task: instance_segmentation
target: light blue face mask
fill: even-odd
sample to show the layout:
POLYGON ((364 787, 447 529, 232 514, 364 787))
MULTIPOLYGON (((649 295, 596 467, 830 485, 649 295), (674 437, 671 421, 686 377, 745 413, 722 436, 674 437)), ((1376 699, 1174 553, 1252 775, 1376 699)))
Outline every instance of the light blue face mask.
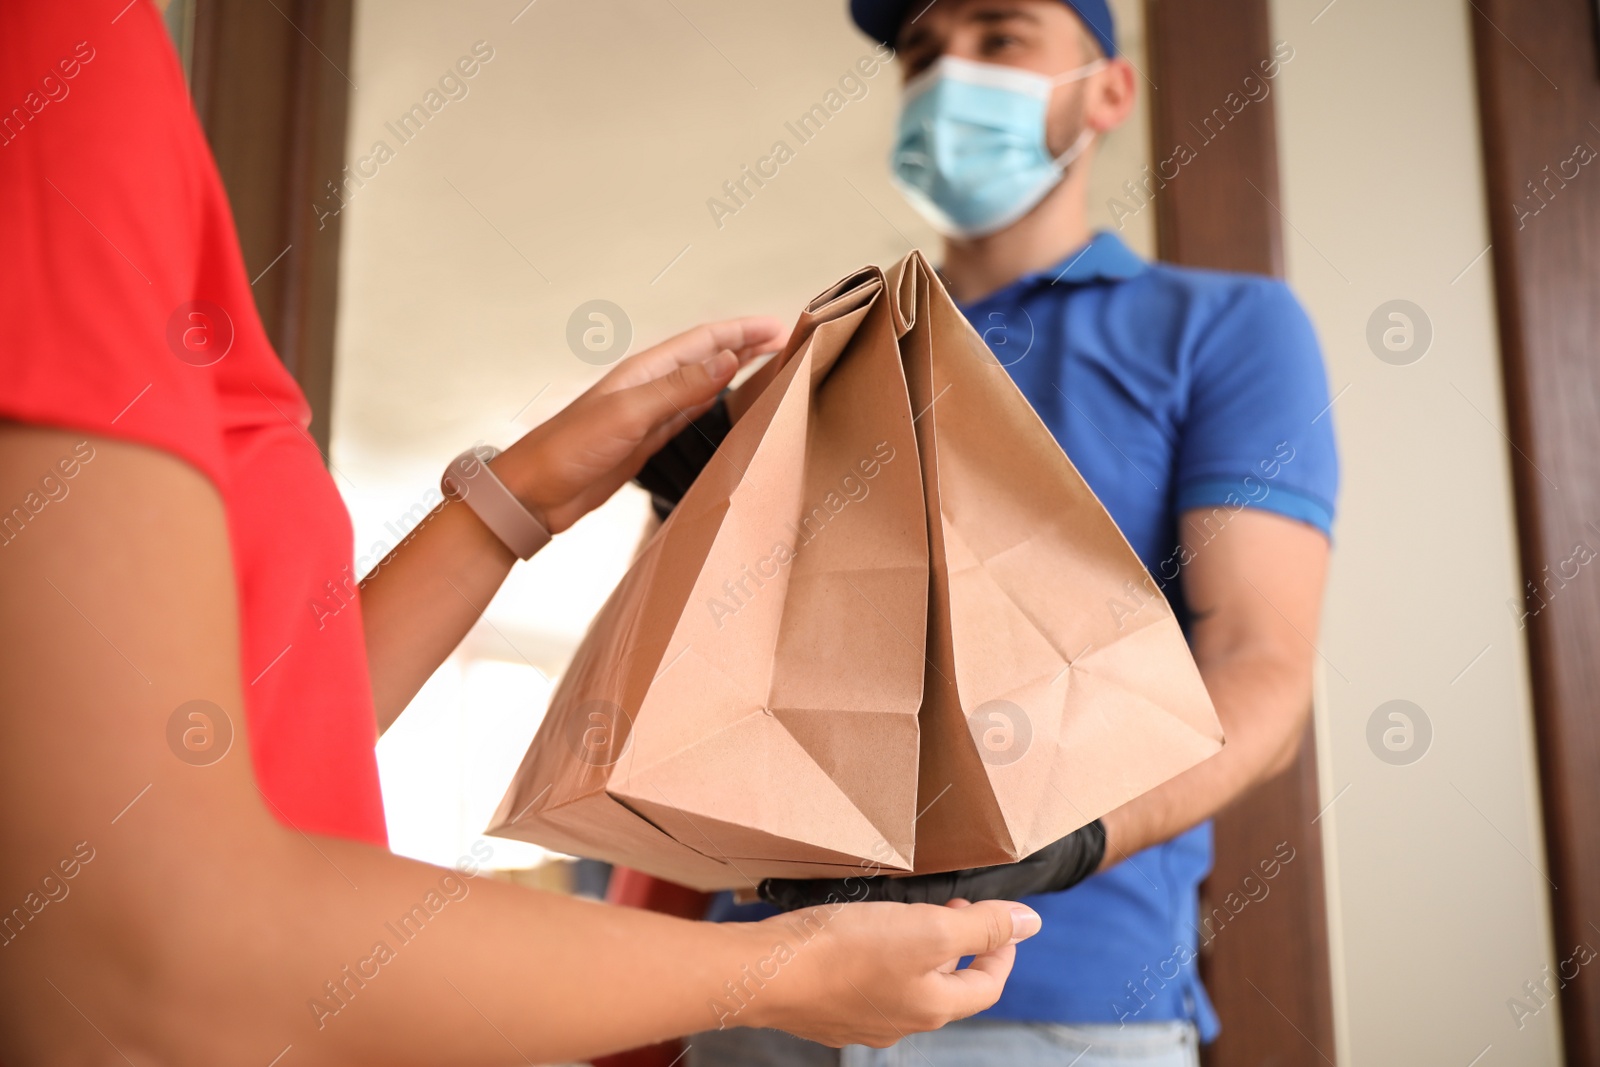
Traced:
POLYGON ((1053 86, 1090 76, 1107 64, 1104 58, 1052 78, 1011 67, 945 56, 905 87, 892 162, 893 178, 909 200, 943 235, 974 238, 997 232, 1026 215, 1060 183, 1067 167, 1091 142, 1094 132, 1087 127, 1061 156, 1052 156, 1046 142, 1046 117, 1053 86))

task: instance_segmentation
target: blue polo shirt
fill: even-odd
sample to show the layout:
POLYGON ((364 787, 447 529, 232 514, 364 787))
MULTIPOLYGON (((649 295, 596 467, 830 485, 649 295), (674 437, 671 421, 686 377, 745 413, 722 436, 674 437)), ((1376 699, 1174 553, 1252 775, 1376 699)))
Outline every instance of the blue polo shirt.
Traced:
MULTIPOLYGON (((1261 508, 1330 532, 1339 477, 1328 392, 1318 341, 1303 309, 1284 283, 1270 278, 1146 263, 1107 231, 1052 268, 1030 274, 962 310, 1010 373, 1169 598, 1186 631, 1190 618, 1179 581, 1178 517, 1194 508, 1213 512, 1212 529, 1242 507, 1261 508)), ((1186 1019, 1196 1023, 1204 1040, 1212 1040, 1220 1025, 1198 977, 1198 887, 1211 868, 1212 834, 1209 822, 1139 853, 1067 891, 1027 899, 1043 918, 1043 931, 1019 946, 1015 968, 1000 1001, 984 1017, 1038 1022, 1107 1023, 1186 1019)), ((762 905, 739 907, 719 896, 710 917, 751 920, 772 913, 762 905)))

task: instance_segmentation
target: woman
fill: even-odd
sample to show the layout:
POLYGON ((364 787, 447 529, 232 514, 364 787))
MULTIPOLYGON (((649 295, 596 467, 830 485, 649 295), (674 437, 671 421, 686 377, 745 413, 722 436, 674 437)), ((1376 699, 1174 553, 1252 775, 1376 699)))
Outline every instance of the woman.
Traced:
MULTIPOLYGON (((780 1028, 827 1043, 886 1043, 991 1005, 1036 914, 998 900, 955 909, 870 902, 817 911, 821 934, 802 944, 781 921, 722 927, 598 905, 433 868, 388 854, 372 749, 379 722, 389 723, 470 627, 516 558, 469 506, 446 502, 354 592, 349 519, 308 435, 306 401, 270 350, 257 319, 223 194, 155 8, 146 0, 0 7, 0 107, 0 188, 0 636, 0 1060, 12 1064, 57 1062, 478 1064, 578 1059, 724 1023, 780 1028), (777 958, 778 975, 752 985, 746 968, 777 958), (729 982, 746 989, 730 1013, 729 982)), ((698 328, 628 360, 489 465, 525 509, 556 534, 602 501, 725 386, 742 363, 780 343, 779 323, 747 318, 698 328)))

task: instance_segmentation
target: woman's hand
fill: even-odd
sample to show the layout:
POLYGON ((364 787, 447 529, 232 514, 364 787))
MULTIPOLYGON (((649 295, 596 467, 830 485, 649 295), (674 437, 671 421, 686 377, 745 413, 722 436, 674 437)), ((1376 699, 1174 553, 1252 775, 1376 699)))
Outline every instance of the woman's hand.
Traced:
MULTIPOLYGON (((782 344, 785 331, 775 318, 744 318, 697 327, 619 363, 589 390, 489 463, 498 478, 556 534, 614 494, 664 442, 708 408, 743 363, 782 344)), ((474 625, 517 559, 469 509, 441 504, 362 580, 361 599, 368 662, 380 731, 387 728, 474 625)))
POLYGON ((973 904, 957 899, 945 907, 924 904, 860 903, 825 905, 752 923, 753 940, 763 951, 740 974, 731 976, 734 995, 727 996, 717 1024, 773 1027, 834 1047, 855 1043, 884 1048, 910 1033, 932 1030, 990 1007, 999 997, 1014 962, 1016 943, 1038 932, 1042 920, 1029 907, 1005 900, 973 904), (970 966, 957 970, 960 958, 974 956, 970 966))
POLYGON ((749 317, 699 326, 624 360, 558 414, 528 433, 490 465, 514 493, 542 519, 553 534, 561 531, 611 496, 662 445, 705 411, 747 361, 782 346, 786 331, 777 318, 749 317))

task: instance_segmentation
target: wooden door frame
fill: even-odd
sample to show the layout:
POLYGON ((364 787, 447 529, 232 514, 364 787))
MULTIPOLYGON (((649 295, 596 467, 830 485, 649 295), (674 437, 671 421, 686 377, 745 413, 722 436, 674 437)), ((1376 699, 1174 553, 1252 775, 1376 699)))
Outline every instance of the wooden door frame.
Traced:
MULTIPOLYGON (((1309 725, 1294 765, 1216 816, 1214 870, 1201 890, 1201 973, 1223 1023, 1222 1035, 1202 1053, 1206 1067, 1257 1067, 1264 1064, 1336 1063, 1331 970, 1314 730, 1309 725), (1233 911, 1228 904, 1245 896, 1285 845, 1294 858, 1280 866, 1262 903, 1233 911)), ((1254 99, 1235 113, 1229 103, 1244 98, 1243 77, 1252 74, 1264 82, 1261 64, 1274 60, 1268 0, 1146 0, 1152 108, 1152 160, 1169 160, 1185 145, 1193 154, 1171 181, 1158 169, 1155 193, 1159 258, 1178 264, 1282 276, 1283 262, 1274 94, 1254 99)))
POLYGON ((189 0, 193 13, 186 13, 187 41, 179 41, 188 63, 192 96, 228 194, 256 304, 270 341, 307 396, 314 414, 310 432, 325 459, 329 445, 341 221, 328 187, 343 182, 354 0, 189 0))
MULTIPOLYGON (((1600 572, 1599 560, 1571 574, 1576 546, 1600 553, 1600 352, 1600 307, 1595 296, 1600 267, 1600 158, 1572 164, 1578 144, 1600 154, 1600 27, 1594 0, 1552 0, 1536 4, 1474 0, 1471 11, 1509 435, 1523 579, 1535 589, 1512 609, 1524 624, 1530 665, 1557 970, 1581 946, 1600 951, 1600 775, 1600 654, 1600 572)), ((1559 990, 1566 1064, 1600 1067, 1600 976, 1585 966, 1559 990)))

